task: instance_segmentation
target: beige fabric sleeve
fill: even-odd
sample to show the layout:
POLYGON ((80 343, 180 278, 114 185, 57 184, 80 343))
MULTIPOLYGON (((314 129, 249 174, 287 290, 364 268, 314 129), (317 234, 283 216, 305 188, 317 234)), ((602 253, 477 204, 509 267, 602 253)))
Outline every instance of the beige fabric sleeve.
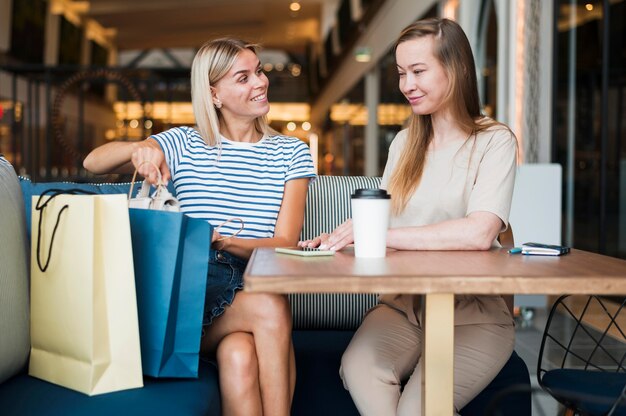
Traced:
POLYGON ((516 170, 517 142, 513 134, 507 129, 496 129, 487 144, 479 165, 475 181, 471 191, 466 213, 468 215, 473 212, 482 211, 490 212, 498 216, 504 223, 503 231, 508 225, 508 219, 510 211, 516 170))
POLYGON ((405 129, 399 132, 391 143, 388 154, 387 161, 381 181, 380 188, 387 190, 390 178, 397 164, 400 154, 397 150, 404 148, 404 144, 407 139, 407 130, 405 129))

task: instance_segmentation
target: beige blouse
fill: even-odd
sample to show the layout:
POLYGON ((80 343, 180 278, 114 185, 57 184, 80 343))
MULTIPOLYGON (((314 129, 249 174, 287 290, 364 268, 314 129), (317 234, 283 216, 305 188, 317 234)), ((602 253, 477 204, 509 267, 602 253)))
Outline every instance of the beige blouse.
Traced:
MULTIPOLYGON (((452 219, 462 218, 475 211, 485 211, 495 213, 507 227, 513 190, 516 166, 517 142, 512 133, 503 126, 497 126, 472 136, 464 142, 451 144, 428 152, 423 174, 420 182, 401 215, 390 217, 390 228, 425 225, 452 219)), ((487 296, 457 295, 455 299, 455 325, 461 325, 485 323, 512 324, 512 318, 501 296, 487 296)), ((417 325, 419 321, 419 295, 381 295, 379 302, 390 306, 406 314, 408 319, 417 325)), ((402 130, 391 144, 387 163, 381 182, 381 188, 387 189, 390 177, 395 168, 407 142, 407 130, 402 130)), ((496 240, 492 246, 499 246, 496 240)))

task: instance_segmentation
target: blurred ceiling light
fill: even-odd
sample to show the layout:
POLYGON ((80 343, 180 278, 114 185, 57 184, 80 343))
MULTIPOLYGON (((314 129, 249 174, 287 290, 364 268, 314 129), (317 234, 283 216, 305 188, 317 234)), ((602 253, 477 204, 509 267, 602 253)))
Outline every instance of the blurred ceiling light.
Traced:
POLYGON ((269 72, 273 70, 273 64, 268 62, 263 65, 263 69, 265 72, 269 72))
POLYGON ((138 120, 134 119, 129 122, 129 126, 134 129, 135 127, 136 129, 139 125, 139 124, 138 120))
MULTIPOLYGON (((340 103, 331 106, 330 117, 333 122, 342 123, 347 123, 351 125, 367 125, 367 108, 361 104, 356 104, 340 103)), ((379 104, 377 110, 377 119, 379 125, 402 125, 411 114, 411 107, 401 104, 379 104)))
POLYGON ((591 11, 592 11, 594 7, 593 4, 589 3, 588 2, 585 6, 586 10, 591 11))
POLYGON ((150 120, 146 120, 144 123, 144 128, 147 129, 151 129, 153 126, 153 122, 150 120))
POLYGON ((296 0, 289 5, 290 10, 293 12, 297 12, 301 9, 301 5, 296 0))
POLYGON ((459 0, 447 0, 444 4, 443 8, 442 17, 444 17, 453 20, 457 20, 457 14, 459 7, 459 0))
POLYGON ((14 113, 14 119, 16 122, 20 122, 22 119, 22 103, 18 102, 15 104, 14 113))
MULTIPOLYGON (((164 121, 165 123, 191 125, 195 124, 195 120, 192 107, 191 102, 177 102, 171 103, 158 101, 153 104, 153 111, 151 112, 150 119, 156 121, 164 121)), ((279 102, 272 102, 268 116, 272 120, 282 122, 294 121, 300 123, 310 119, 310 105, 305 103, 279 102)), ((116 126, 120 128, 124 127, 124 120, 133 119, 142 119, 144 116, 144 108, 141 103, 132 101, 119 101, 114 104, 114 110, 116 114, 116 126)))
POLYGON ((284 70, 285 65, 283 63, 279 62, 280 63, 276 63, 275 66, 274 66, 277 71, 279 71, 279 72, 284 70))
POLYGON ((272 120, 281 121, 287 121, 302 122, 310 119, 310 105, 303 103, 285 103, 273 102, 270 107, 270 111, 268 115, 272 120))
POLYGON ((287 130, 290 131, 295 131, 296 128, 296 124, 293 122, 288 122, 287 125, 287 130))
POLYGON ((107 140, 111 140, 115 139, 116 136, 115 131, 114 129, 107 129, 105 132, 105 137, 107 140))
POLYGON ((103 46, 114 48, 116 47, 114 38, 117 36, 117 29, 113 28, 106 28, 100 25, 99 23, 92 19, 85 19, 83 18, 85 30, 85 35, 87 39, 92 40, 98 43, 103 46))
POLYGON ((64 0, 52 0, 50 3, 50 10, 51 14, 56 15, 62 15, 69 21, 76 25, 81 25, 81 17, 86 14, 89 10, 89 1, 76 1, 72 2, 64 0))
POLYGON ((309 131, 311 128, 311 124, 308 122, 303 122, 302 125, 302 129, 305 131, 309 131))

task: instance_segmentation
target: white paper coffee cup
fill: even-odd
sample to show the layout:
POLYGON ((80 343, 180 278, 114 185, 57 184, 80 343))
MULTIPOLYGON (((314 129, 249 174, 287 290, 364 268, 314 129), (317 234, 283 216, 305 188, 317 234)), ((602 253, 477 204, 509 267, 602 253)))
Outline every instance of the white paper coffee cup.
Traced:
POLYGON ((351 197, 352 217, 355 252, 355 257, 374 258, 386 257, 386 237, 389 224, 390 204, 390 196, 385 190, 379 189, 357 189, 351 197))

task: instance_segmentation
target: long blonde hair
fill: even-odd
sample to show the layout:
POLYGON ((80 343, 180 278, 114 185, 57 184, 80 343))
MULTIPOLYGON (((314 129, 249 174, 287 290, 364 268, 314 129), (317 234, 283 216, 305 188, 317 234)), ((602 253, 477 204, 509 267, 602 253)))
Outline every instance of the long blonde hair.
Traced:
MULTIPOLYGON (((219 109, 215 108, 210 88, 226 75, 230 70, 240 52, 247 49, 258 55, 259 46, 234 38, 220 38, 207 42, 199 49, 194 58, 191 70, 191 86, 192 106, 197 126, 201 136, 211 146, 221 146, 221 137, 219 129, 219 109)), ((268 124, 265 115, 255 119, 255 127, 258 132, 264 134, 268 131, 268 124)))
MULTIPOLYGON (((460 26, 450 19, 432 18, 415 22, 404 29, 395 44, 394 51, 403 42, 430 36, 434 39, 434 56, 442 64, 449 81, 448 90, 443 101, 449 104, 451 115, 468 135, 477 133, 495 125, 502 125, 481 115, 474 59, 468 39, 460 26)), ((392 197, 392 212, 397 215, 404 210, 412 194, 419 183, 426 163, 427 149, 433 137, 432 115, 422 115, 410 114, 407 144, 390 179, 388 189, 392 197)))

